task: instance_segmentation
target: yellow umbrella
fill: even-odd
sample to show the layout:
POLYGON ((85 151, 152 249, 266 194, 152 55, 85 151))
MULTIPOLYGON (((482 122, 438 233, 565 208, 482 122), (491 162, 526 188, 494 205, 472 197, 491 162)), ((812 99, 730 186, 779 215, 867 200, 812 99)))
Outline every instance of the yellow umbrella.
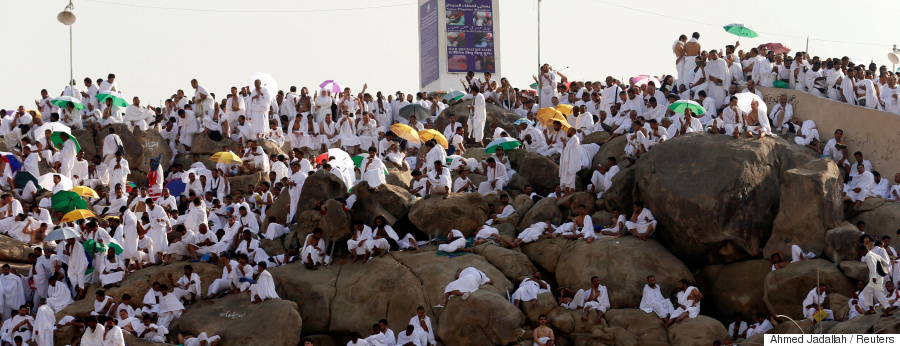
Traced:
POLYGON ((92 212, 85 209, 76 209, 64 215, 64 216, 59 223, 64 223, 89 218, 94 218, 97 216, 92 212))
POLYGON ((418 132, 410 126, 403 124, 398 123, 393 125, 389 128, 393 133, 401 138, 411 142, 417 143, 421 143, 418 132))
POLYGON ((418 133, 422 142, 425 142, 433 139, 445 149, 449 147, 449 143, 443 134, 433 129, 425 129, 427 130, 419 131, 418 133))
POLYGON ((556 110, 560 111, 563 115, 568 116, 572 114, 573 112, 573 106, 568 104, 560 104, 555 107, 556 110))
POLYGON ((99 197, 96 191, 86 186, 76 186, 69 191, 71 191, 76 193, 80 196, 85 197, 100 198, 99 197))
POLYGON ((242 164, 243 162, 240 157, 235 154, 231 152, 219 152, 210 157, 210 160, 214 162, 228 164, 242 164))
POLYGON ((536 117, 539 122, 546 127, 548 124, 552 123, 552 119, 556 118, 560 119, 564 119, 564 117, 560 111, 554 108, 546 108, 540 108, 536 116, 536 117))

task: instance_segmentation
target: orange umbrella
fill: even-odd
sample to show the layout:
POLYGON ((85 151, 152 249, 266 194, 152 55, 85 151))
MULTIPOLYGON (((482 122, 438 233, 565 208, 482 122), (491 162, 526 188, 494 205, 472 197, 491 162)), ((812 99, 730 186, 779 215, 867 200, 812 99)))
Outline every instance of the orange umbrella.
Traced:
POLYGON ((433 129, 427 129, 422 131, 418 131, 418 133, 422 142, 426 142, 433 139, 439 144, 446 149, 449 147, 448 141, 442 133, 433 129))
POLYGON ((408 125, 398 123, 393 125, 389 128, 393 133, 401 138, 411 142, 417 143, 421 143, 419 135, 417 131, 408 125))

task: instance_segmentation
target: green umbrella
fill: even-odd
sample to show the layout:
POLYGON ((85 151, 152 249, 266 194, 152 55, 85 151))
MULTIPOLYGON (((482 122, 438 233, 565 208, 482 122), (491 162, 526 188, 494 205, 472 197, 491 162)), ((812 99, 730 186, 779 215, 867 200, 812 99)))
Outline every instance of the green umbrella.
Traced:
MULTIPOLYGON (((62 148, 65 144, 61 136, 62 132, 53 132, 50 138, 52 143, 59 148, 62 148)), ((81 151, 81 147, 77 140, 73 135, 66 133, 69 139, 75 143, 76 153, 81 151)))
POLYGON ((669 105, 669 109, 676 113, 683 114, 685 113, 685 109, 691 109, 694 114, 699 115, 703 114, 706 110, 698 103, 694 101, 688 100, 678 100, 669 105))
MULTIPOLYGON (((361 170, 363 169, 362 165, 364 160, 368 158, 369 157, 368 153, 362 153, 351 158, 355 165, 357 167, 361 170)), ((389 175, 386 169, 385 171, 385 175, 389 175)))
POLYGON ((447 101, 453 101, 458 100, 463 97, 466 94, 460 91, 450 91, 449 93, 445 94, 442 100, 447 101))
MULTIPOLYGON (((123 250, 122 246, 114 239, 110 238, 110 243, 108 244, 101 242, 96 242, 92 239, 85 241, 82 245, 85 250, 90 254, 101 253, 105 255, 109 248, 111 247, 115 249, 115 254, 118 255, 122 254, 123 250)), ((89 255, 93 260, 93 255, 89 255)))
POLYGON ((78 194, 72 191, 60 191, 51 196, 51 205, 52 209, 66 213, 78 209, 87 209, 87 202, 78 194))
POLYGON ((112 98, 113 100, 112 102, 114 106, 125 108, 129 105, 125 100, 120 93, 109 91, 105 91, 97 94, 96 97, 100 102, 104 102, 108 98, 112 98))
POLYGON ((15 186, 17 188, 24 188, 27 184, 30 180, 36 189, 41 189, 38 180, 29 171, 21 170, 16 173, 14 180, 15 186))
POLYGON ((81 110, 85 108, 84 104, 82 104, 79 100, 74 98, 70 96, 63 96, 55 98, 51 102, 52 104, 57 106, 61 108, 66 108, 69 103, 72 103, 75 110, 81 110))
POLYGON ((736 35, 740 37, 754 38, 759 36, 753 29, 742 24, 732 23, 724 26, 725 31, 732 34, 736 35))
POLYGON ((503 148, 503 150, 508 150, 517 148, 521 146, 521 142, 510 137, 501 137, 489 143, 485 150, 486 153, 495 153, 498 147, 503 148))

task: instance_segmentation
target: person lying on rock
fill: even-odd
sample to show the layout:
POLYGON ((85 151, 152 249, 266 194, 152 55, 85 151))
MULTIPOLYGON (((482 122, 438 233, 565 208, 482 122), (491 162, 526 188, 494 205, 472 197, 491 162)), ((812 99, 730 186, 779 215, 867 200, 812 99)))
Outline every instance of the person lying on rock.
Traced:
POLYGON ((463 268, 458 269, 455 276, 456 280, 448 284, 445 289, 445 293, 442 302, 434 308, 441 308, 445 307, 449 299, 453 296, 461 296, 464 301, 482 285, 487 284, 493 285, 493 280, 483 272, 473 267, 463 268))
POLYGON ((521 301, 532 301, 532 307, 536 306, 538 294, 548 292, 550 292, 549 285, 542 278, 540 272, 535 272, 532 277, 524 279, 517 290, 512 295, 514 305, 518 308, 521 301))
POLYGON ((555 238, 553 233, 556 229, 551 223, 549 219, 533 224, 521 232, 513 242, 505 242, 506 248, 514 248, 524 244, 533 242, 539 239, 540 236, 546 236, 550 238, 555 238))
POLYGON ((471 253, 472 249, 465 247, 466 239, 462 232, 456 229, 452 229, 448 235, 446 240, 438 243, 438 250, 449 253, 458 252, 467 252, 471 253))
POLYGON ((500 237, 499 230, 495 228, 488 225, 481 225, 476 231, 474 245, 479 245, 491 241, 496 242, 496 244, 500 244, 501 239, 500 237))

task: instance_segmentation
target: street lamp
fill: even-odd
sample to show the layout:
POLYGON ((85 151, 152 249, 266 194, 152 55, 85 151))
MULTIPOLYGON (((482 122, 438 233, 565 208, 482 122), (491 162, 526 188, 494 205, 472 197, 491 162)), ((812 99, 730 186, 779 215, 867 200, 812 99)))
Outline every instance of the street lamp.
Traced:
POLYGON ((68 5, 66 6, 64 10, 57 15, 57 20, 61 23, 69 27, 70 35, 70 76, 69 80, 70 88, 70 96, 74 98, 74 87, 73 60, 73 51, 72 28, 72 24, 74 24, 76 20, 76 16, 72 11, 74 8, 72 1, 70 0, 68 5))
POLYGON ((897 48, 897 45, 893 45, 892 52, 888 53, 888 58, 892 63, 892 71, 893 69, 896 73, 896 64, 900 63, 900 54, 900 49, 897 48))

